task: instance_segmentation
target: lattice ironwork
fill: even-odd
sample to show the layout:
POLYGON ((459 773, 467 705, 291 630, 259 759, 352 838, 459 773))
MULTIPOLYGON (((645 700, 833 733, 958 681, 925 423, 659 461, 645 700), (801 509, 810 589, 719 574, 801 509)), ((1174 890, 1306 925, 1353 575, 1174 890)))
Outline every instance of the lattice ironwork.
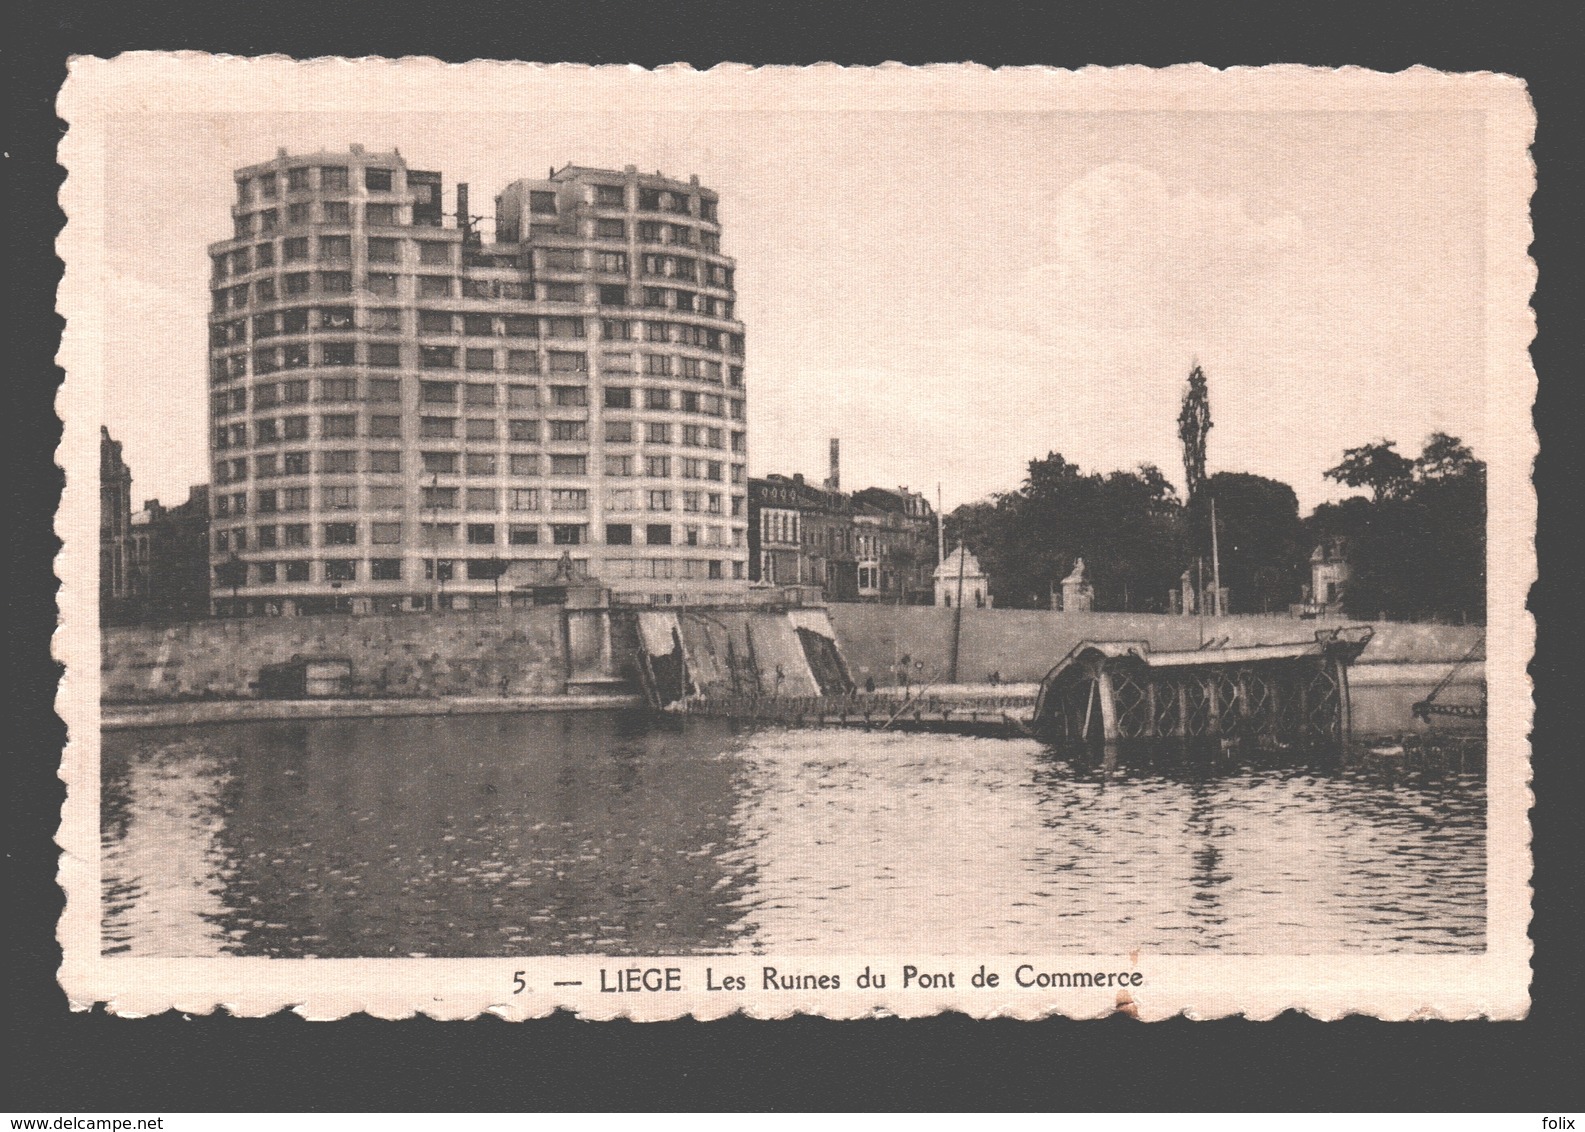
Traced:
POLYGON ((1153 721, 1147 687, 1135 679, 1135 674, 1126 669, 1118 669, 1110 672, 1118 735, 1121 738, 1140 738, 1148 736, 1153 721))
POLYGON ((1174 681, 1167 679, 1156 679, 1151 682, 1154 695, 1154 736, 1163 737, 1177 735, 1180 725, 1180 710, 1179 685, 1174 681))

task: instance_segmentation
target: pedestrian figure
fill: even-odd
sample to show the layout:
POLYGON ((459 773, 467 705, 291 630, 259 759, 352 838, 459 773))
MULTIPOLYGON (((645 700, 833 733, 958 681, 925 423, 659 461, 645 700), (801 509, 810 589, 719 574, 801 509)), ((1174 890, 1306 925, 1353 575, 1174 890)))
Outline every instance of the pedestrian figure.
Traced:
POLYGON ((865 688, 866 693, 870 694, 874 694, 875 690, 875 684, 873 675, 866 677, 865 688))

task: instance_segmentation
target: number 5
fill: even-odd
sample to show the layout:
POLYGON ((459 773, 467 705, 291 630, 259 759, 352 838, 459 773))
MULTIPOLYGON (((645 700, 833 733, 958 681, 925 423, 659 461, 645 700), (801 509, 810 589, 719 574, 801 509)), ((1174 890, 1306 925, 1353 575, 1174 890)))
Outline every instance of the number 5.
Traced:
POLYGON ((514 990, 514 995, 521 993, 526 990, 527 984, 523 977, 525 972, 520 970, 515 972, 513 976, 514 990))

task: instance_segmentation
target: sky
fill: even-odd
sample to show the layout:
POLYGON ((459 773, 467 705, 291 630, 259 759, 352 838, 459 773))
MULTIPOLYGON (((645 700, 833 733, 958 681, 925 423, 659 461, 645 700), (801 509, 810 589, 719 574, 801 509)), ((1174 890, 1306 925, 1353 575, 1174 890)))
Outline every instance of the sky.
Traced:
POLYGON ((651 98, 595 110, 586 101, 372 113, 115 113, 107 149, 105 419, 132 467, 134 500, 180 501, 206 473, 207 244, 230 234, 231 170, 288 151, 398 148, 412 167, 443 172, 449 210, 457 181, 470 183, 475 211, 488 211, 502 185, 569 163, 697 176, 720 194, 724 252, 737 258, 738 314, 746 325, 750 473, 825 475, 828 438, 842 439, 843 487, 908 486, 953 506, 1019 487, 1029 460, 1055 452, 1091 471, 1155 464, 1182 489, 1176 415, 1191 365, 1206 369, 1212 409, 1208 470, 1253 472, 1291 484, 1304 511, 1349 492, 1322 477, 1348 447, 1387 437, 1412 456, 1433 430, 1455 433, 1484 457, 1483 125, 1476 113, 1099 112, 773 106, 749 98, 708 109, 651 98))

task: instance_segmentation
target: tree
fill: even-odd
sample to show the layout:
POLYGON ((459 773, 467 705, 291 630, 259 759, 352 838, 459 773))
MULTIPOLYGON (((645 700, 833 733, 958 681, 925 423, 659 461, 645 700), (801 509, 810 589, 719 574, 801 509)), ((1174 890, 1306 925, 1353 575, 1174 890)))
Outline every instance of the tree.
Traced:
POLYGON ((1205 481, 1208 431, 1213 427, 1210 412, 1207 380, 1202 368, 1196 362, 1190 373, 1178 419, 1178 431, 1183 450, 1186 492, 1190 502, 1197 497, 1205 481))
POLYGON ((1031 462, 1021 489, 956 509, 945 521, 949 543, 964 542, 979 559, 990 578, 1000 607, 1046 608, 1055 585, 1070 572, 1077 558, 1084 557, 1100 609, 1164 609, 1168 593, 1175 584, 1183 551, 1183 510, 1175 491, 1160 470, 1149 465, 1132 472, 1088 473, 1054 453, 1031 462))
POLYGON ((1326 471, 1326 477, 1350 487, 1364 487, 1369 489, 1377 502, 1401 495, 1412 482, 1416 464, 1395 450, 1395 441, 1384 440, 1345 450, 1344 457, 1340 464, 1326 471))
POLYGON ((1229 590, 1230 612, 1269 612, 1283 608, 1300 597, 1301 567, 1308 550, 1294 490, 1285 483, 1253 474, 1220 472, 1208 478, 1203 492, 1189 504, 1190 525, 1196 532, 1209 529, 1210 499, 1215 499, 1222 583, 1229 590))
POLYGON ((1372 498, 1355 497, 1316 508, 1306 525, 1312 546, 1328 539, 1344 538, 1351 574, 1343 598, 1345 612, 1354 617, 1384 616, 1408 620, 1485 620, 1486 468, 1459 439, 1438 431, 1428 438, 1419 457, 1411 461, 1392 451, 1390 441, 1348 450, 1336 473, 1352 467, 1357 482, 1327 473, 1341 482, 1372 489, 1372 498), (1366 476, 1374 465, 1382 473, 1373 479, 1366 476), (1397 459, 1383 459, 1384 450, 1397 459))

